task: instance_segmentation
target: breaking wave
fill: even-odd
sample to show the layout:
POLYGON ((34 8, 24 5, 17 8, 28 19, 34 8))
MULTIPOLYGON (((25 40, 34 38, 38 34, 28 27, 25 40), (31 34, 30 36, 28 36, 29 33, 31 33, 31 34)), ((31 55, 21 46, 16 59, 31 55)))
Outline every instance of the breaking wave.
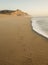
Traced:
POLYGON ((33 30, 45 37, 48 38, 48 16, 47 18, 43 17, 45 18, 40 17, 42 18, 32 18, 32 24, 33 30))

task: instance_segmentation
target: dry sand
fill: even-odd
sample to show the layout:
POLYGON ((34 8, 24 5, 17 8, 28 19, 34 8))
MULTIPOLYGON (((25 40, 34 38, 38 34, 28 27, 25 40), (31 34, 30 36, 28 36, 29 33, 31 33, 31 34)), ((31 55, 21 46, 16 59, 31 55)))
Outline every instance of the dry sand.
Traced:
POLYGON ((0 65, 48 65, 48 39, 45 38, 39 35, 32 30, 31 23, 31 18, 29 17, 25 17, 17 16, 19 17, 15 16, 7 15, 3 16, 5 15, 0 15, 0 65))

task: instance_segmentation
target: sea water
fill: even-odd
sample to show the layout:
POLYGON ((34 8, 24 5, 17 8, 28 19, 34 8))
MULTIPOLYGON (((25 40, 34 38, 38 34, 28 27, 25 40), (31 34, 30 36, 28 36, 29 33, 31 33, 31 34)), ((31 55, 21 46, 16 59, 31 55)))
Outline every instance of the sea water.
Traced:
POLYGON ((47 38, 48 38, 48 17, 33 17, 32 20, 32 26, 33 30, 40 34, 41 35, 47 38))

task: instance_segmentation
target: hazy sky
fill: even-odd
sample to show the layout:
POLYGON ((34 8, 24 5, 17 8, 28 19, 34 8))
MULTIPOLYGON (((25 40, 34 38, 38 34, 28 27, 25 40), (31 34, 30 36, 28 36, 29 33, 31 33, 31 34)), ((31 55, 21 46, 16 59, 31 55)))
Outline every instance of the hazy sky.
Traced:
POLYGON ((0 0, 0 10, 5 9, 16 9, 14 10, 19 9, 20 9, 27 12, 32 15, 48 15, 48 0, 0 0))

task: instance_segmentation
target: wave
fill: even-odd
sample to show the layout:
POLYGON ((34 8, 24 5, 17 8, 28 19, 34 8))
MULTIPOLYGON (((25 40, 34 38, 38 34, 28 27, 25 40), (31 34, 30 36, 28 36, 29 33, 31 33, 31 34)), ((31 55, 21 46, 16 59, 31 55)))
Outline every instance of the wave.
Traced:
POLYGON ((48 18, 35 18, 37 19, 33 18, 32 21, 32 26, 33 30, 40 34, 41 35, 47 38, 48 38, 48 18))

